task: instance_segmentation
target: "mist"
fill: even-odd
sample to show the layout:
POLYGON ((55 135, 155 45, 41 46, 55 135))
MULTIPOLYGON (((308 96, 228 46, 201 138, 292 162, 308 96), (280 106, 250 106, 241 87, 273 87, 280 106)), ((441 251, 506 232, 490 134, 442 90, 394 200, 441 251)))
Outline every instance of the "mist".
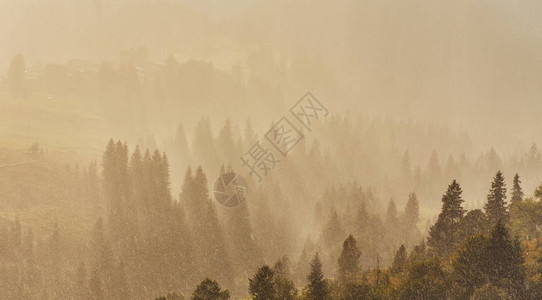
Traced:
POLYGON ((539 275, 542 164, 541 139, 542 18, 539 1, 319 1, 111 0, 3 0, 0 4, 0 239, 6 244, 0 249, 1 293, 7 299, 245 299, 455 299, 489 297, 529 299, 541 294, 539 275), (513 262, 505 275, 472 261, 475 254, 513 262), (484 280, 469 277, 468 270, 487 275, 484 280), (490 249, 501 249, 514 257, 501 257, 490 249), (212 289, 219 292, 209 298, 201 295, 212 289), (291 128, 286 140, 277 132, 291 128), (259 157, 252 167, 247 161, 259 157))

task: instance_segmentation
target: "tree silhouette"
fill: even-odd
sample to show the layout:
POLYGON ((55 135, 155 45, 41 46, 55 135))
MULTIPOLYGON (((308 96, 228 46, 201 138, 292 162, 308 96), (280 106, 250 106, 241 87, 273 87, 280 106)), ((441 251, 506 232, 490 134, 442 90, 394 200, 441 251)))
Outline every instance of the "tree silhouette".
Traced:
POLYGON ((514 177, 512 190, 511 201, 511 205, 513 205, 518 202, 522 200, 523 200, 524 193, 523 192, 520 183, 521 185, 521 182, 518 174, 516 173, 514 177))
POLYGON ((322 265, 319 258, 318 253, 316 253, 311 263, 311 269, 307 279, 309 283, 306 287, 304 293, 307 299, 312 300, 326 300, 331 299, 331 292, 327 283, 324 279, 324 274, 322 270, 322 265))
POLYGON ((227 290, 221 290, 220 286, 217 281, 206 278, 199 284, 193 292, 191 299, 194 300, 225 300, 230 298, 229 291, 227 290))
POLYGON ((269 266, 265 265, 258 269, 256 273, 253 277, 249 279, 249 292, 254 300, 273 300, 277 299, 277 292, 275 287, 274 278, 275 275, 272 269, 269 266))
POLYGON ((461 197, 462 191, 460 185, 454 180, 448 187, 446 193, 442 198, 443 203, 441 213, 439 214, 437 222, 431 228, 429 233, 428 244, 431 249, 436 253, 440 255, 447 255, 451 253, 456 246, 457 240, 455 235, 458 228, 459 223, 463 217, 465 211, 462 206, 463 200, 461 197))
POLYGON ((484 207, 487 217, 492 227, 499 221, 507 222, 507 214, 506 189, 503 175, 499 170, 493 180, 490 191, 487 196, 487 201, 484 207))

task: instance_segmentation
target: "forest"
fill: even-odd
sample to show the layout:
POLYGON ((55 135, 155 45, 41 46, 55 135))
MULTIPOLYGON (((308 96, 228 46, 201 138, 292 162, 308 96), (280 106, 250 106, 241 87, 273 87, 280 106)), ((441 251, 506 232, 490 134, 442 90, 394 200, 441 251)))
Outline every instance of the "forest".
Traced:
POLYGON ((509 189, 502 173, 498 171, 492 178, 483 209, 465 210, 461 184, 454 179, 443 192, 440 212, 425 234, 419 230, 420 206, 416 193, 408 192, 405 207, 399 211, 393 201, 389 201, 384 214, 374 210, 375 194, 355 183, 328 187, 314 206, 311 216, 313 230, 307 237, 300 252, 296 252, 294 238, 300 231, 292 226, 294 215, 285 213, 291 204, 277 191, 268 191, 266 186, 252 191, 249 200, 234 208, 223 207, 210 196, 208 178, 202 167, 187 167, 179 195, 171 194, 169 163, 166 153, 139 148, 129 151, 126 143, 110 140, 99 163, 94 162, 81 170, 67 166, 63 171, 74 193, 89 215, 97 216, 92 227, 81 240, 75 241, 55 222, 45 236, 36 236, 17 219, 4 221, 1 232, 4 243, 2 249, 2 294, 11 299, 51 298, 100 299, 222 299, 250 297, 258 299, 535 299, 541 296, 542 251, 539 240, 542 217, 542 185, 526 198, 518 173, 514 176, 509 189))
POLYGON ((542 23, 540 1, 328 0, 0 0, 0 299, 62 299, 101 300, 126 299, 185 300, 252 299, 258 300, 443 299, 542 299, 542 174, 541 133, 542 23), (218 189, 245 193, 238 205, 227 205, 216 194, 218 189), (295 134, 293 141, 276 144, 277 127, 295 134), (244 184, 241 190, 222 181, 225 176, 236 176, 244 184), (308 99, 319 108, 303 106, 308 99))

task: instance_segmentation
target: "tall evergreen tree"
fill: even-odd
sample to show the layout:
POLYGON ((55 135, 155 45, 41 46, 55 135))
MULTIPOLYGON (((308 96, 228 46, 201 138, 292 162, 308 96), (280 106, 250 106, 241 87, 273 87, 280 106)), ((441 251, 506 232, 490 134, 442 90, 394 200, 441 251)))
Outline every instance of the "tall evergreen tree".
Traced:
POLYGON ((405 207, 403 218, 403 226, 404 238, 406 243, 410 243, 415 238, 420 235, 420 234, 417 228, 417 224, 419 220, 419 203, 415 193, 410 193, 407 203, 405 207))
POLYGON ((276 288, 277 294, 277 299, 286 300, 294 300, 297 295, 297 290, 293 282, 290 278, 291 272, 288 257, 284 256, 276 262, 273 268, 274 275, 274 283, 276 288))
POLYGON ((215 143, 217 151, 217 154, 220 160, 224 163, 230 163, 235 160, 236 157, 239 156, 234 141, 233 134, 231 126, 231 120, 227 119, 224 125, 219 132, 218 136, 215 143))
POLYGON ((254 300, 273 300, 277 299, 277 293, 274 282, 274 277, 275 275, 272 269, 269 266, 265 265, 260 267, 256 273, 253 278, 249 279, 249 292, 254 300))
POLYGON ((491 231, 489 237, 482 235, 472 236, 466 239, 459 249, 452 262, 453 270, 452 277, 456 286, 456 291, 455 293, 457 298, 469 298, 473 294, 475 289, 479 288, 486 284, 491 284, 508 292, 508 298, 513 299, 525 299, 525 273, 523 265, 524 262, 522 250, 518 240, 514 240, 510 239, 507 229, 501 221, 498 221, 491 231))
POLYGON ((440 255, 447 255, 451 253, 457 244, 456 235, 459 223, 463 217, 465 211, 461 205, 464 201, 461 197, 462 191, 460 185, 454 180, 448 187, 447 191, 442 197, 442 209, 437 221, 430 229, 428 241, 428 246, 436 253, 440 255))
POLYGON ((225 241, 221 225, 220 224, 215 206, 209 196, 207 178, 201 167, 197 167, 194 177, 190 178, 190 171, 187 172, 187 177, 184 182, 189 186, 183 188, 183 192, 182 196, 188 198, 187 213, 190 217, 190 221, 192 225, 192 235, 199 251, 197 253, 199 261, 206 261, 207 263, 200 265, 200 271, 205 275, 210 274, 216 277, 222 282, 230 283, 232 279, 231 265, 225 247, 225 241))
POLYGON ((515 203, 519 202, 524 199, 523 198, 524 194, 520 184, 521 184, 521 182, 518 174, 516 173, 513 180, 513 185, 511 199, 511 203, 513 205, 515 203))
POLYGON ((311 263, 311 269, 309 274, 307 278, 308 282, 309 282, 305 289, 305 295, 308 300, 327 300, 331 299, 331 292, 329 287, 327 283, 324 279, 324 274, 322 270, 322 265, 318 256, 318 253, 316 253, 311 263))
POLYGON ((329 220, 325 226, 322 233, 322 238, 326 246, 333 248, 340 243, 340 241, 344 238, 345 234, 344 230, 340 222, 337 212, 334 210, 332 210, 329 220))
POLYGON ((349 235, 344 242, 342 250, 338 259, 339 271, 339 277, 342 282, 353 281, 355 280, 359 273, 359 260, 361 253, 357 245, 355 238, 351 235, 349 235))
POLYGON ((490 191, 487 196, 487 201, 484 207, 486 214, 491 225, 492 226, 496 224, 499 221, 507 222, 507 213, 506 190, 504 178, 503 174, 499 170, 493 180, 490 191))
POLYGON ((389 227, 393 229, 394 228, 398 225, 398 214, 397 210, 396 205, 393 199, 390 199, 389 203, 388 201, 388 205, 386 215, 386 223, 387 221, 389 227))
POLYGON ((395 272, 402 271, 405 266, 407 262, 407 253, 406 249, 404 245, 401 245, 396 254, 393 261, 392 266, 392 271, 395 272))

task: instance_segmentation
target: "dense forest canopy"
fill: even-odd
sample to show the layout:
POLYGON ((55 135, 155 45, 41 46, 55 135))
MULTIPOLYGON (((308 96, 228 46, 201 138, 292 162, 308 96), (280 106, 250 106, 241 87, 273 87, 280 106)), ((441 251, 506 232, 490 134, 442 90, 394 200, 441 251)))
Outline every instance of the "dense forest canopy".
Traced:
POLYGON ((540 105, 541 51, 539 1, 413 1, 407 2, 359 0, 235 1, 196 0, 3 0, 0 5, 0 299, 399 299, 542 299, 542 171, 540 105), (226 206, 215 198, 215 181, 225 175, 242 177, 246 194, 239 205, 226 206), (274 148, 275 129, 289 125, 296 138, 274 148), (302 120, 296 110, 308 94, 319 107, 302 120), (259 156, 258 177, 244 158, 259 156))

